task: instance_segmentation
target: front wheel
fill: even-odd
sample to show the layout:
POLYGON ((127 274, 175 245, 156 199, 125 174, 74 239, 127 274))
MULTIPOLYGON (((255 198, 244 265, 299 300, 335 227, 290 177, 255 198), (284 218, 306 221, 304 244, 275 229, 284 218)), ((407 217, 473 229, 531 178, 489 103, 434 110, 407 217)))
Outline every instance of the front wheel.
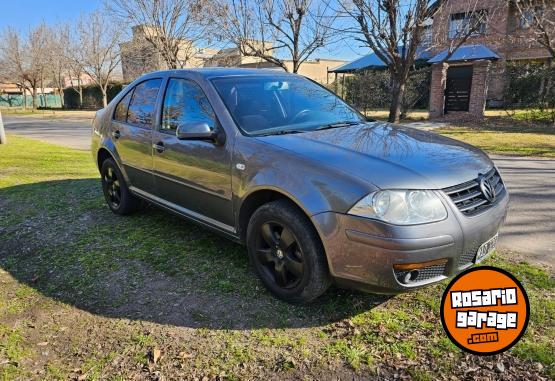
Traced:
POLYGON ((130 214, 138 210, 141 205, 141 201, 130 192, 123 176, 117 165, 113 159, 106 159, 102 164, 100 173, 101 175, 102 187, 106 202, 114 214, 125 215, 130 214))
POLYGON ((287 200, 277 200, 264 205, 257 209, 251 218, 247 232, 247 244, 250 260, 257 274, 266 288, 279 298, 288 302, 297 303, 309 302, 321 295, 329 288, 331 281, 322 244, 314 228, 309 220, 297 207, 287 200))

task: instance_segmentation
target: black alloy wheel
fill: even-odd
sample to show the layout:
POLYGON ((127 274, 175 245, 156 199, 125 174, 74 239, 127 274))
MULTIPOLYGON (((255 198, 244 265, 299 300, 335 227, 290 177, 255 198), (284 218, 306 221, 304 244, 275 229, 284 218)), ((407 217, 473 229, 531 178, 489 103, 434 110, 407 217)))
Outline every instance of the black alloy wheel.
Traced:
POLYGON ((112 212, 121 215, 131 214, 141 208, 142 202, 130 192, 123 176, 119 168, 113 159, 110 158, 103 161, 100 172, 101 176, 102 187, 105 199, 112 212))
POLYGON ((298 206, 286 199, 280 199, 260 206, 251 216, 247 230, 246 242, 251 264, 260 279, 266 288, 277 297, 290 303, 301 303, 310 302, 325 292, 331 284, 331 277, 329 273, 325 252, 321 241, 311 221, 298 206))
POLYGON ((266 276, 273 278, 274 282, 281 287, 287 289, 291 289, 298 285, 302 279, 304 271, 303 258, 302 251, 295 236, 289 228, 275 221, 270 221, 261 225, 259 231, 259 236, 257 240, 256 253, 259 260, 263 265, 266 276))
POLYGON ((111 209, 118 209, 121 203, 122 196, 121 193, 121 187, 120 182, 115 171, 113 167, 108 167, 106 172, 103 176, 103 187, 106 199, 111 209))

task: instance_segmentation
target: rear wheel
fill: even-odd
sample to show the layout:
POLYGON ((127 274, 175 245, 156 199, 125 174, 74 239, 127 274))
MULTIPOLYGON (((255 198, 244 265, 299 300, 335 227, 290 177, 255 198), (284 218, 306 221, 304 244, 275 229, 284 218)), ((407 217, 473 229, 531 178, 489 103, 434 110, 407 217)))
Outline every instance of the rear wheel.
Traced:
POLYGON ((113 159, 110 158, 103 161, 101 168, 101 175, 102 187, 106 202, 112 211, 113 212, 120 215, 128 215, 138 210, 141 206, 141 202, 138 198, 131 194, 121 172, 113 159))
POLYGON ((331 282, 327 266, 324 250, 320 240, 314 228, 308 219, 297 207, 287 200, 277 200, 261 206, 252 216, 247 231, 247 243, 250 260, 257 274, 267 289, 280 299, 295 303, 309 302, 321 295, 327 290, 331 282))

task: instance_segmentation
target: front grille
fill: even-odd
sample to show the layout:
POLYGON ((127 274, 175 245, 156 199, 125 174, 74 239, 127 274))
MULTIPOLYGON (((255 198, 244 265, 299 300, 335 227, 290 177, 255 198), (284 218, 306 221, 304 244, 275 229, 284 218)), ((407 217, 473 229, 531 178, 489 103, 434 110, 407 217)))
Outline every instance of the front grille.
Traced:
MULTIPOLYGON (((447 194, 463 214, 470 216, 490 207, 496 201, 490 202, 483 194, 479 184, 480 178, 455 186, 443 189, 443 192, 447 194)), ((503 190, 504 185, 499 174, 494 167, 489 172, 484 175, 485 179, 490 182, 494 189, 497 197, 503 190)))
POLYGON ((419 282, 439 277, 444 274, 447 262, 437 264, 418 269, 418 276, 409 282, 405 282, 406 275, 412 270, 394 270, 395 275, 398 281, 403 284, 419 282))

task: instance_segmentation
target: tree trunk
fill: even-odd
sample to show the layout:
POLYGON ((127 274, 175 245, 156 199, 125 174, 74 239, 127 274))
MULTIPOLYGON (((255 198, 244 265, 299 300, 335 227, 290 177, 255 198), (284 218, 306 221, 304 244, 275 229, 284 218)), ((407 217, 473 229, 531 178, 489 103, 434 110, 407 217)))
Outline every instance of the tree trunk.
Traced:
POLYGON ((102 100, 103 108, 107 107, 107 90, 105 88, 101 87, 102 96, 102 100))
MULTIPOLYGON (((47 108, 47 101, 45 96, 45 92, 44 83, 43 79, 41 77, 41 87, 42 99, 44 102, 44 108, 47 108)), ((41 104, 42 106, 42 101, 41 104)))
POLYGON ((37 102, 36 98, 37 94, 37 88, 35 84, 32 88, 32 109, 35 110, 37 109, 37 102))
POLYGON ((392 90, 390 107, 389 111, 388 122, 395 123, 399 122, 400 118, 401 107, 405 89, 405 83, 397 77, 392 77, 392 90))
POLYGON ((27 108, 27 96, 25 87, 21 87, 23 98, 23 109, 26 110, 27 108))
POLYGON ((0 144, 7 144, 7 141, 4 129, 4 127, 1 112, 0 110, 0 144))
POLYGON ((79 109, 82 109, 83 107, 83 90, 80 78, 78 78, 78 86, 79 92, 78 90, 79 96, 79 109))
POLYGON ((64 101, 64 92, 63 87, 61 87, 57 90, 59 90, 60 102, 61 108, 63 109, 65 108, 64 101))

